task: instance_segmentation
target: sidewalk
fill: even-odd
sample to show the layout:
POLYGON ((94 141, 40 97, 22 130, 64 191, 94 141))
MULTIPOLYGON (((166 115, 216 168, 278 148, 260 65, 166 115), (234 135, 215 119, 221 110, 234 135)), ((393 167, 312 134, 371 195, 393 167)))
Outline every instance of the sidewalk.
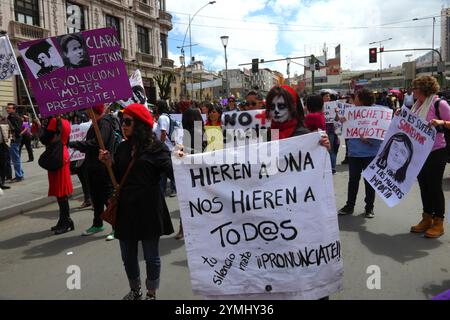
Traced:
MULTIPOLYGON (((1 220, 47 205, 56 201, 56 197, 48 197, 48 182, 47 171, 38 166, 38 160, 40 155, 45 149, 42 147, 37 149, 33 149, 35 158, 34 162, 23 162, 28 160, 28 156, 25 147, 22 151, 22 163, 24 174, 24 180, 20 182, 5 184, 12 188, 4 191, 4 195, 0 197, 0 220, 1 220)), ((77 175, 72 175, 72 179, 74 190, 73 197, 82 194, 81 184, 78 179, 77 175)))

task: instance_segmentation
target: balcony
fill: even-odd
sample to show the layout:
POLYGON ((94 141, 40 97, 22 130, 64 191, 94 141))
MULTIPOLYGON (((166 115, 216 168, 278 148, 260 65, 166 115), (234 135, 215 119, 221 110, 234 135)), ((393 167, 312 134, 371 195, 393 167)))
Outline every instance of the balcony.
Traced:
POLYGON ((142 2, 138 0, 135 0, 134 3, 134 8, 137 12, 152 16, 153 14, 153 8, 148 4, 142 2))
POLYGON ((151 64, 155 64, 155 57, 149 54, 144 53, 140 52, 137 52, 136 55, 137 61, 141 63, 151 64))
POLYGON ((50 37, 50 30, 45 29, 40 27, 26 24, 14 21, 10 21, 9 28, 10 28, 9 33, 12 36, 10 37, 22 40, 30 40, 46 38, 50 37))
POLYGON ((159 11, 159 16, 158 20, 161 26, 167 28, 169 31, 172 30, 173 26, 172 21, 172 15, 167 12, 160 10, 159 11))
POLYGON ((174 61, 170 59, 165 58, 161 58, 161 64, 163 68, 168 68, 173 69, 174 65, 174 61))

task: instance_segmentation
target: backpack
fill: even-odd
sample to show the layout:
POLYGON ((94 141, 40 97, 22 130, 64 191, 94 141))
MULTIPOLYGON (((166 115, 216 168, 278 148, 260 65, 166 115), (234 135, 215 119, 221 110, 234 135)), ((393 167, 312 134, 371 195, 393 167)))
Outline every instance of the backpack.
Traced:
POLYGON ((168 117, 170 121, 170 124, 169 129, 167 133, 167 135, 172 143, 175 144, 175 135, 173 135, 173 132, 177 129, 181 128, 182 126, 180 122, 180 121, 175 120, 169 115, 171 114, 164 113, 160 115, 164 115, 168 117))
MULTIPOLYGON (((450 130, 446 128, 443 126, 438 126, 440 127, 436 127, 437 132, 441 132, 445 134, 444 135, 446 143, 447 159, 447 163, 450 163, 450 130)), ((448 101, 445 99, 439 98, 434 104, 435 109, 435 113, 439 120, 442 120, 440 116, 439 107, 441 100, 448 101)))
POLYGON ((109 114, 104 117, 104 119, 105 119, 110 123, 113 134, 113 138, 108 147, 109 147, 111 154, 115 154, 116 151, 119 145, 123 140, 123 138, 122 129, 118 118, 114 116, 109 114))

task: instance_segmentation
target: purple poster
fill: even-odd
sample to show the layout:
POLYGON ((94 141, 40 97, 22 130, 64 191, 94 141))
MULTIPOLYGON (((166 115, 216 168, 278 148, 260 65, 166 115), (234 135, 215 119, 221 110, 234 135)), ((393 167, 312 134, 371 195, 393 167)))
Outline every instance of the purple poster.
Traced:
POLYGON ((28 77, 32 87, 41 115, 45 117, 56 114, 66 113, 74 110, 88 108, 103 103, 111 102, 121 99, 126 100, 131 97, 132 93, 124 62, 122 57, 120 44, 115 28, 103 28, 37 40, 19 43, 18 47, 23 59, 28 77))

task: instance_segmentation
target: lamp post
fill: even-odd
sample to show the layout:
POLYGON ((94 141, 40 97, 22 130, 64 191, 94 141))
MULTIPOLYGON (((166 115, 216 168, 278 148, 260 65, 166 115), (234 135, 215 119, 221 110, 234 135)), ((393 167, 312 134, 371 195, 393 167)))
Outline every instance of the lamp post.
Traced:
POLYGON ((184 98, 186 94, 185 71, 185 61, 184 50, 182 47, 182 55, 180 55, 179 60, 180 58, 180 63, 182 67, 182 79, 181 90, 181 94, 184 98))
POLYGON ((384 49, 382 49, 381 43, 384 42, 392 40, 392 38, 388 38, 380 41, 375 41, 368 44, 370 45, 374 44, 379 43, 380 49, 380 88, 382 89, 383 84, 382 83, 382 53, 384 49))
POLYGON ((290 85, 290 66, 291 60, 290 58, 286 58, 287 66, 287 77, 288 77, 287 81, 287 85, 290 85))
MULTIPOLYGON (((184 47, 185 40, 187 35, 188 30, 189 32, 189 37, 190 57, 190 64, 192 64, 192 47, 191 28, 191 24, 196 15, 204 8, 209 5, 215 4, 217 2, 215 1, 210 1, 207 3, 199 9, 197 11, 191 18, 191 15, 189 15, 189 20, 188 27, 186 30, 185 35, 183 41, 182 47, 184 47)), ((193 91, 193 78, 192 67, 191 70, 191 91, 193 91)))
POLYGON ((226 97, 230 96, 229 95, 229 89, 228 78, 227 61, 227 53, 226 49, 228 42, 229 37, 227 36, 222 36, 221 39, 222 43, 224 47, 225 57, 225 62, 226 80, 226 85, 225 89, 226 93, 226 97))

